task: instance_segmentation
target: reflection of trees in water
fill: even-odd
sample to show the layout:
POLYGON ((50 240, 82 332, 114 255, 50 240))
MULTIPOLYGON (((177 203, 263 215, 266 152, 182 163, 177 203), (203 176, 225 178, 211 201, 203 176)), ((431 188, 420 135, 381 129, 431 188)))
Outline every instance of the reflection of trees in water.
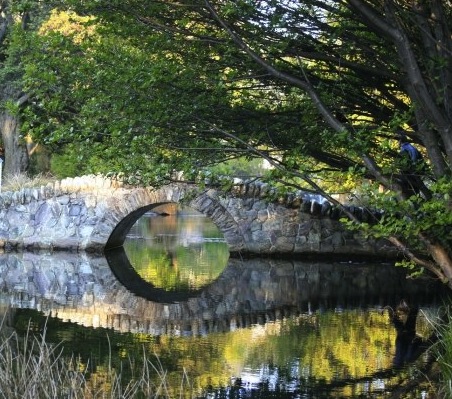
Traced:
POLYGON ((165 216, 149 216, 140 221, 130 237, 136 237, 139 229, 144 235, 145 240, 128 238, 124 244, 126 252, 131 264, 142 278, 155 286, 169 290, 184 289, 198 289, 202 286, 209 283, 219 276, 227 264, 229 253, 226 242, 212 244, 205 241, 213 236, 222 235, 210 220, 198 214, 184 214, 184 216, 169 215, 165 216))
MULTIPOLYGON (((254 396, 274 396, 269 389, 280 390, 281 395, 291 395, 284 387, 293 387, 292 392, 329 393, 346 398, 352 388, 357 392, 384 378, 386 388, 395 381, 399 382, 400 371, 391 367, 396 349, 397 332, 386 315, 376 310, 387 304, 397 304, 401 295, 416 306, 425 307, 425 302, 413 303, 426 299, 422 292, 431 298, 440 292, 434 288, 426 290, 402 289, 416 282, 404 279, 397 283, 394 277, 395 269, 369 265, 356 268, 352 265, 304 264, 253 259, 252 262, 237 262, 235 266, 228 268, 214 284, 199 295, 174 304, 158 306, 130 295, 131 301, 127 302, 125 290, 117 290, 117 308, 124 309, 124 304, 130 303, 126 313, 111 314, 112 304, 106 294, 105 313, 131 328, 136 326, 136 333, 117 334, 111 328, 108 332, 117 363, 127 355, 140 357, 142 346, 149 354, 158 353, 169 376, 175 381, 180 375, 182 367, 186 369, 195 385, 205 387, 211 382, 214 387, 231 385, 229 377, 233 375, 241 378, 251 370, 253 377, 259 381, 254 396), (386 285, 375 283, 375 279, 367 280, 366 286, 356 277, 365 271, 365 275, 381 273, 386 285), (359 288, 372 293, 364 303, 359 294, 359 288), (365 305, 381 304, 371 311, 362 310, 365 305), (291 303, 291 289, 298 296, 291 303), (275 376, 279 385, 268 383, 275 376), (158 339, 149 331, 158 331, 158 339), (339 287, 348 295, 342 297, 339 287), (146 330, 147 325, 156 328, 146 330), (316 292, 305 290, 316 288, 316 292), (316 300, 321 306, 315 307, 316 300)), ((71 340, 79 340, 78 350, 85 350, 85 354, 96 350, 96 340, 106 343, 106 330, 87 329, 79 326, 76 334, 69 325, 60 321, 59 327, 52 324, 52 333, 58 343, 62 337, 68 340, 64 345, 71 352, 71 340), (98 335, 88 343, 88 331, 98 335)), ((113 293, 115 288, 111 278, 106 285, 100 269, 89 281, 104 281, 102 293, 113 293)), ((68 319, 67 304, 61 307, 51 306, 61 318, 68 319)), ((99 302, 86 311, 90 318, 101 306, 104 295, 98 295, 99 302)), ((55 262, 48 261, 41 267, 43 271, 55 272, 55 262)), ((89 270, 86 266, 82 268, 69 268, 79 277, 89 270)), ((37 275, 33 271, 39 266, 30 267, 30 278, 37 275)), ((106 354, 97 364, 102 367, 107 358, 106 354)), ((402 369, 402 376, 412 376, 411 372, 402 369)), ((80 320, 74 309, 73 320, 80 320)), ((28 316, 22 321, 28 325, 28 316)), ((45 316, 38 323, 43 325, 45 316)), ((28 262, 20 270, 27 268, 28 262)))
POLYGON ((389 397, 399 398, 402 384, 406 381, 412 381, 417 372, 413 369, 395 369, 392 364, 392 355, 397 336, 395 329, 391 328, 386 315, 378 311, 363 312, 357 311, 345 311, 340 314, 331 311, 321 315, 301 316, 283 320, 260 327, 253 327, 261 332, 257 334, 252 328, 248 336, 242 331, 243 341, 230 343, 235 350, 227 352, 227 363, 234 377, 225 388, 210 389, 206 386, 204 396, 220 398, 249 397, 275 398, 296 397, 303 395, 313 395, 305 397, 371 397, 366 395, 383 395, 387 393, 389 397), (398 392, 394 396, 390 396, 392 392, 398 392))
MULTIPOLYGON (((111 330, 86 328, 34 313, 28 310, 21 310, 14 315, 15 327, 24 333, 30 321, 36 330, 41 332, 44 325, 48 326, 47 338, 52 342, 58 342, 65 337, 64 349, 69 356, 79 354, 86 362, 94 353, 95 359, 91 363, 91 372, 101 371, 111 362, 115 367, 127 369, 128 360, 121 365, 121 361, 128 357, 138 368, 143 360, 143 349, 151 360, 157 354, 172 388, 177 388, 182 370, 186 372, 193 386, 210 392, 213 397, 233 398, 233 393, 256 398, 299 397, 304 394, 308 397, 354 397, 382 391, 391 392, 405 379, 411 379, 416 373, 407 369, 401 372, 392 367, 392 355, 397 334, 395 330, 388 322, 387 314, 377 311, 346 310, 339 314, 333 310, 321 314, 299 315, 223 333, 213 333, 201 336, 189 337, 171 335, 153 336, 149 334, 120 334, 111 330), (107 333, 110 339, 105 339, 107 333)), ((207 396, 200 394, 196 397, 207 396)))
POLYGON ((437 336, 434 330, 428 337, 424 337, 418 334, 417 330, 418 322, 419 308, 416 304, 411 306, 403 299, 394 309, 389 306, 385 307, 388 311, 391 321, 395 329, 397 334, 395 342, 395 353, 393 363, 394 367, 401 367, 414 361, 429 347, 437 340, 437 336))

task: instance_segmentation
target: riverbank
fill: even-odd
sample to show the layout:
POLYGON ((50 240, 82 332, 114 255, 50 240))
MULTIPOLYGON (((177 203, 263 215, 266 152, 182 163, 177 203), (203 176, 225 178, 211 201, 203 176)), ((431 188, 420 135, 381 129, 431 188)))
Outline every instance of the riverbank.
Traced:
MULTIPOLYGON (((7 399, 29 399, 46 398, 51 399, 66 398, 70 399, 101 398, 122 399, 155 398, 169 399, 177 396, 171 394, 175 390, 168 386, 165 377, 165 373, 157 361, 153 362, 149 359, 145 359, 138 369, 130 362, 124 361, 124 367, 116 368, 110 363, 108 368, 95 374, 90 373, 91 364, 82 362, 75 354, 69 357, 63 354, 64 341, 56 345, 46 342, 46 331, 36 332, 34 326, 30 325, 25 336, 19 336, 16 331, 2 323, 0 330, 0 397, 7 399), (133 380, 122 378, 125 369, 134 376, 133 380), (150 379, 152 375, 158 377, 150 379)), ((181 386, 176 389, 183 388, 187 380, 182 376, 181 386)))

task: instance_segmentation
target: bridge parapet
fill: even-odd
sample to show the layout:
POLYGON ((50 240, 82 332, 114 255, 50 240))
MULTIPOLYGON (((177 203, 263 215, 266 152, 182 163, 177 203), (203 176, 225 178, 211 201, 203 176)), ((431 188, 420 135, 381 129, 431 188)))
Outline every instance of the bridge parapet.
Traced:
MULTIPOLYGON (((339 208, 334 206, 322 196, 299 190, 297 191, 278 196, 275 188, 264 182, 255 179, 249 180, 236 179, 232 180, 231 187, 225 192, 229 195, 238 196, 242 198, 249 198, 260 199, 280 204, 289 208, 299 209, 304 212, 327 217, 338 220, 343 213, 339 208)), ((109 191, 120 188, 132 188, 120 181, 99 175, 86 175, 81 177, 67 178, 48 183, 39 187, 26 187, 16 191, 9 191, 0 193, 0 207, 15 204, 27 204, 32 201, 45 200, 66 194, 73 194, 83 192, 95 193, 104 190, 109 191)), ((363 207, 351 206, 347 206, 348 210, 360 219, 365 219, 376 215, 378 212, 371 212, 363 207)))
POLYGON ((25 187, 15 191, 8 191, 0 193, 0 207, 16 204, 27 204, 33 201, 46 200, 61 195, 87 191, 110 190, 116 188, 123 187, 123 184, 119 181, 111 179, 98 175, 87 175, 82 177, 66 178, 61 180, 57 180, 38 187, 25 187))

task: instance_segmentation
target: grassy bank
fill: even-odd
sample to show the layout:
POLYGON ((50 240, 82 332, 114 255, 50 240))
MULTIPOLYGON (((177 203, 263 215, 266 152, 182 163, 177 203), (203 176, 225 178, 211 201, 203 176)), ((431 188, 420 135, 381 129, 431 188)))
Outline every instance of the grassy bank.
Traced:
MULTIPOLYGON (((83 364, 76 358, 63 357, 61 345, 53 345, 45 342, 45 335, 35 335, 30 332, 21 338, 14 330, 2 325, 0 333, 0 399, 23 399, 60 398, 69 399, 86 398, 133 399, 148 398, 174 398, 174 391, 170 391, 166 383, 165 373, 157 362, 152 362, 148 359, 144 359, 143 364, 138 371, 130 362, 124 366, 132 370, 133 378, 127 381, 123 380, 121 370, 117 370, 109 366, 94 375, 88 374, 89 365, 83 364)), ((181 392, 186 386, 187 379, 182 377, 181 392)))

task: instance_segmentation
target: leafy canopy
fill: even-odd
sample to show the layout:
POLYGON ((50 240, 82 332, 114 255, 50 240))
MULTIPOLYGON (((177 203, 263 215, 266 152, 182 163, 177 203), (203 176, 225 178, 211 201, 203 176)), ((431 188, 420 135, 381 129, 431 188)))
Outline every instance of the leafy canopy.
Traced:
POLYGON ((77 149, 81 171, 121 173, 133 182, 161 184, 171 179, 175 171, 183 171, 186 179, 197 177, 203 168, 239 157, 264 158, 273 166, 269 179, 291 188, 300 187, 321 193, 334 202, 331 193, 352 188, 351 182, 366 183, 352 193, 360 204, 383 210, 384 217, 371 223, 362 223, 349 213, 350 222, 368 234, 387 237, 410 259, 448 282, 452 281, 451 237, 449 232, 451 208, 449 194, 452 156, 451 5, 443 1, 399 1, 371 2, 363 0, 321 1, 266 0, 216 1, 89 1, 67 0, 60 3, 72 12, 61 24, 49 23, 32 39, 27 64, 26 89, 34 99, 26 112, 27 128, 34 137, 59 151, 68 144, 77 149), (422 168, 407 169, 399 155, 399 140, 405 137, 422 151, 426 162, 422 168))

